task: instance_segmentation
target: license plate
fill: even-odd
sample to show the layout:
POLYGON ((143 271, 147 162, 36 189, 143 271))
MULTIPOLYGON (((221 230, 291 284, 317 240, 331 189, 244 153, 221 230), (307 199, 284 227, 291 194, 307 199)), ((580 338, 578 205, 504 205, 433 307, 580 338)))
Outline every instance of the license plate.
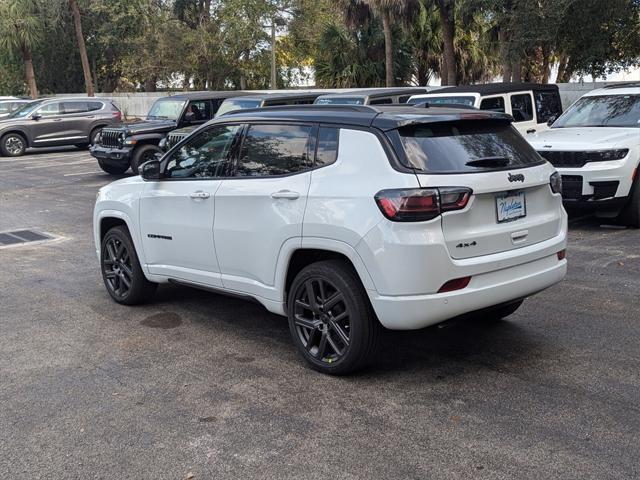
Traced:
POLYGON ((519 192, 509 192, 496 197, 497 217, 498 223, 512 221, 526 216, 526 208, 525 193, 521 191, 519 192))

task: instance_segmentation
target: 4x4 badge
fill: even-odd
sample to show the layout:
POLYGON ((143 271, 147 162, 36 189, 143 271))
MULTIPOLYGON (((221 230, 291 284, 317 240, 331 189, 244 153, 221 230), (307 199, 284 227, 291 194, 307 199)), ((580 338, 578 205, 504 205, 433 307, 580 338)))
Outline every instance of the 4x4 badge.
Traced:
POLYGON ((525 176, 522 174, 518 174, 512 175, 514 174, 509 174, 508 176, 508 180, 511 182, 524 182, 525 180, 525 176))

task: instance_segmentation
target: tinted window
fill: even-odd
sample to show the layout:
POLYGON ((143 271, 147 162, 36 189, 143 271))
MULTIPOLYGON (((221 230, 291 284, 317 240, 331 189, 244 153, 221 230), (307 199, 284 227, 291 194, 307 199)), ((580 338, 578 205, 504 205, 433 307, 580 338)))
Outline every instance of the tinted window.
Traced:
POLYGON ((531 98, 530 94, 519 94, 511 96, 510 102, 511 102, 512 115, 514 118, 515 122, 521 122, 533 120, 533 110, 531 98))
POLYGON ((57 115, 61 113, 60 102, 54 102, 49 104, 48 104, 39 109, 37 113, 38 113, 44 117, 44 116, 48 116, 57 115))
POLYGON ((88 107, 87 102, 62 102, 62 113, 67 114, 72 114, 86 112, 88 111, 88 107))
POLYGON ((303 125, 251 125, 244 139, 236 172, 236 176, 270 176, 294 173, 309 167, 309 158, 308 151, 309 137, 312 127, 303 125))
POLYGON ((198 134, 171 155, 165 170, 165 176, 172 178, 208 178, 229 176, 229 154, 240 126, 221 126, 211 128, 198 134))
POLYGON ((88 107, 88 111, 95 111, 99 110, 103 108, 103 104, 100 102, 89 102, 87 103, 88 107))
POLYGON ((553 124, 553 128, 574 127, 640 127, 640 95, 608 95, 606 96, 593 96, 583 97, 574 104, 553 124))
POLYGON ((398 102, 401 103, 407 103, 411 96, 409 95, 404 95, 406 96, 401 96, 398 98, 398 102))
POLYGON ((557 92, 550 92, 538 91, 534 93, 534 97, 536 106, 537 120, 538 123, 547 123, 550 118, 555 117, 557 118, 562 112, 562 107, 560 97, 557 92))
POLYGON ((481 100, 480 107, 481 110, 486 110, 505 113, 505 102, 503 97, 493 97, 491 98, 486 98, 481 100))
POLYGON ((514 168, 542 163, 543 161, 528 143, 508 122, 498 121, 460 121, 454 122, 428 124, 409 126, 390 132, 389 136, 404 165, 422 172, 449 173, 465 173, 477 171, 486 171, 491 169, 468 165, 469 162, 482 159, 496 159, 499 163, 507 159, 509 163, 491 168, 514 168))
POLYGON ((386 104, 391 104, 393 103, 393 99, 391 98, 378 98, 380 99, 376 99, 370 100, 369 104, 371 105, 386 104))
POLYGON ((336 161, 338 153, 339 130, 338 128, 324 127, 320 127, 318 133, 316 156, 316 164, 320 166, 330 165, 336 161))
POLYGON ((208 100, 189 101, 185 111, 184 118, 185 122, 203 123, 211 118, 211 106, 208 100))
POLYGON ((263 102, 263 106, 275 106, 290 105, 309 104, 313 104, 315 97, 310 98, 284 99, 267 99, 263 102))

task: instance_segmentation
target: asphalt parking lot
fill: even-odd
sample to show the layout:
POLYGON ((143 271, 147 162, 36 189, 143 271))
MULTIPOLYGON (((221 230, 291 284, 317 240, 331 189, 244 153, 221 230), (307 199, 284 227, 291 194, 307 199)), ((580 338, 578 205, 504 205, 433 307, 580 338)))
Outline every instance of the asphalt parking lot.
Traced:
POLYGON ((55 242, 0 248, 0 478, 46 479, 186 479, 262 478, 267 479, 510 479, 631 479, 640 477, 640 231, 603 227, 596 219, 574 217, 571 222, 568 277, 565 282, 531 299, 509 320, 490 326, 461 322, 414 332, 387 332, 381 354, 374 366, 357 375, 344 378, 327 377, 309 370, 293 348, 285 319, 270 314, 258 305, 178 286, 161 286, 153 304, 128 309, 111 301, 103 287, 91 238, 91 219, 96 190, 113 179, 102 173, 86 151, 70 149, 33 153, 18 159, 0 158, 0 232, 31 227, 57 236, 55 242))

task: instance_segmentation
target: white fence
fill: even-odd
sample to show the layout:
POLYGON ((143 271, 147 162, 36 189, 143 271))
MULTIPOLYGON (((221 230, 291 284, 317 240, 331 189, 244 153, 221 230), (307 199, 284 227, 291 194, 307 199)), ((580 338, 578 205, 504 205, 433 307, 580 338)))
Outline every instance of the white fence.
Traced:
MULTIPOLYGON (((139 93, 112 93, 96 94, 96 96, 114 101, 127 117, 144 117, 153 103, 159 98, 170 95, 176 95, 183 92, 143 92, 139 93)), ((573 83, 562 83, 558 84, 563 106, 565 109, 588 91, 608 85, 621 82, 577 82, 573 83)), ((326 89, 327 93, 346 91, 346 89, 326 89)), ((85 96, 82 94, 69 94, 67 95, 55 95, 58 96, 85 96)), ((267 91, 261 90, 254 93, 277 92, 275 91, 267 91)), ((295 90, 301 92, 312 90, 318 91, 318 89, 295 90)), ((427 87, 431 89, 436 89, 439 87, 427 87)))

